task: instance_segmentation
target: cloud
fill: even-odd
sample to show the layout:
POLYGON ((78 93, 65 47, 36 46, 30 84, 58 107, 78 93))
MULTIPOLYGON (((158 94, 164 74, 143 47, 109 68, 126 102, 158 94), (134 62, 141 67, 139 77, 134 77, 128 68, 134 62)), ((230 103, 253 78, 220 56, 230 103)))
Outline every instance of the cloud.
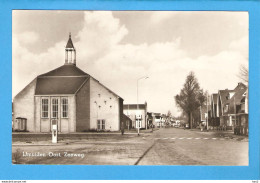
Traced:
MULTIPOLYGON (((105 11, 96 11, 92 12, 85 12, 83 27, 77 35, 77 41, 73 41, 77 51, 77 66, 97 79, 124 99, 126 103, 136 103, 137 78, 147 75, 149 79, 139 81, 139 103, 148 102, 148 110, 154 112, 161 112, 166 113, 169 109, 175 115, 179 114, 174 102, 174 96, 178 94, 184 83, 186 77, 190 71, 194 71, 202 88, 212 93, 219 89, 230 88, 234 87, 238 79, 236 75, 239 69, 240 63, 247 63, 248 47, 247 43, 248 37, 244 37, 231 42, 228 49, 213 55, 204 55, 194 58, 188 56, 188 52, 181 48, 182 37, 164 42, 157 42, 150 44, 145 43, 139 44, 122 44, 121 41, 128 33, 126 26, 121 23, 111 12, 105 11)), ((43 53, 39 54, 34 54, 24 47, 25 42, 14 35, 13 44, 13 90, 15 95, 19 91, 35 77, 40 74, 48 71, 63 64, 64 62, 64 48, 66 41, 57 43, 43 53)), ((174 15, 172 12, 158 17, 160 14, 155 12, 153 21, 161 21, 174 15)))
POLYGON ((16 39, 18 39, 21 44, 25 45, 29 44, 33 44, 39 40, 39 35, 35 32, 29 31, 25 31, 27 32, 24 32, 20 34, 16 35, 16 39))
POLYGON ((43 53, 39 54, 36 54, 29 51, 24 45, 25 44, 26 44, 23 40, 19 39, 17 35, 13 34, 12 45, 12 58, 13 62, 12 67, 12 84, 13 82, 12 91, 12 95, 13 97, 20 91, 31 81, 38 75, 43 74, 41 73, 47 72, 54 68, 59 66, 64 63, 64 53, 63 49, 65 44, 65 42, 60 42, 55 44, 55 46, 50 48, 43 53))
POLYGON ((150 21, 155 24, 160 23, 162 23, 162 21, 172 18, 174 16, 179 14, 179 12, 177 11, 153 11, 153 12, 150 18, 150 21))

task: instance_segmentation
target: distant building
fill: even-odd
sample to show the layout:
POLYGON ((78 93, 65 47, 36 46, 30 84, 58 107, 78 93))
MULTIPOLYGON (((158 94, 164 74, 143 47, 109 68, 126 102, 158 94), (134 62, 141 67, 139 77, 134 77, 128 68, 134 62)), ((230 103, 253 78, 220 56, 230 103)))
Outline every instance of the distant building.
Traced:
POLYGON ((139 123, 140 124, 140 128, 147 128, 147 103, 143 103, 145 104, 124 104, 123 109, 123 113, 127 116, 132 120, 132 128, 137 128, 137 124, 139 123))
POLYGON ((27 120, 27 130, 31 132, 51 132, 51 127, 52 119, 56 119, 58 122, 58 131, 64 133, 88 131, 89 130, 101 130, 118 131, 123 120, 123 99, 111 90, 106 87, 93 77, 83 71, 76 66, 76 49, 75 49, 70 36, 65 49, 65 64, 49 72, 39 75, 32 81, 20 92, 14 97, 13 104, 13 111, 15 123, 19 121, 19 119, 24 118, 27 120))
POLYGON ((158 128, 162 127, 162 120, 161 113, 153 113, 154 118, 155 126, 158 128))

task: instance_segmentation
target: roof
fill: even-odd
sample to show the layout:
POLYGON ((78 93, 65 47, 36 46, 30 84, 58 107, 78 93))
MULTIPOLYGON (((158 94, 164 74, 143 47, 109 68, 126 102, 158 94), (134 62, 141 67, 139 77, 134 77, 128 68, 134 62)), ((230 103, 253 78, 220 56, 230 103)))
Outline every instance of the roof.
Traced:
POLYGON ((213 102, 215 104, 217 104, 217 100, 218 94, 212 94, 213 102))
MULTIPOLYGON (((131 109, 132 110, 137 109, 137 104, 124 104, 123 107, 123 109, 131 109)), ((138 109, 146 109, 146 105, 144 104, 138 104, 138 109)))
POLYGON ((35 91, 35 95, 44 95, 63 94, 75 94, 77 91, 89 77, 85 76, 87 77, 41 77, 37 78, 37 82, 35 91))
POLYGON ((90 76, 76 66, 72 64, 70 65, 64 65, 44 74, 38 76, 36 84, 35 95, 44 95, 63 94, 75 94, 76 92, 90 76))
POLYGON ((65 64, 67 65, 62 65, 62 66, 55 69, 44 74, 38 76, 38 77, 47 76, 80 76, 84 75, 89 76, 89 75, 77 67, 76 65, 72 64, 65 64))
POLYGON ((128 117, 128 116, 123 113, 123 116, 125 120, 128 120, 132 122, 132 119, 128 117))
POLYGON ((241 102, 242 104, 244 98, 245 98, 244 94, 247 90, 247 87, 244 85, 240 87, 241 88, 236 87, 236 93, 226 102, 229 103, 230 107, 229 111, 227 112, 233 114, 234 114, 236 110, 236 112, 237 114, 238 110, 237 111, 238 107, 237 106, 240 105, 241 105, 241 102), (236 104, 236 109, 234 107, 236 104))
POLYGON ((100 84, 112 93, 118 97, 122 98, 116 94, 97 80, 77 67, 76 65, 72 64, 66 64, 64 65, 44 74, 40 75, 36 78, 37 80, 35 92, 35 95, 52 95, 57 94, 75 94, 88 79, 91 78, 98 82, 100 84))
POLYGON ((67 43, 66 48, 74 48, 74 46, 71 39, 71 35, 69 35, 69 39, 67 43))
POLYGON ((233 90, 229 90, 228 89, 224 90, 219 90, 219 94, 221 98, 222 104, 223 105, 227 104, 225 103, 229 100, 228 96, 229 98, 229 93, 232 92, 233 92, 233 90))

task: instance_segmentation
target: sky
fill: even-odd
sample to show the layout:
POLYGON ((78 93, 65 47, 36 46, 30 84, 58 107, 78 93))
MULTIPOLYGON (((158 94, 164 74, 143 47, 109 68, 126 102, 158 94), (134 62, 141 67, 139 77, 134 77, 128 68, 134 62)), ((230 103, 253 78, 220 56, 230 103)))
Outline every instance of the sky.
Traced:
POLYGON ((139 80, 138 85, 139 96, 138 103, 148 102, 148 111, 153 112, 166 113, 170 110, 174 116, 180 115, 181 110, 176 107, 174 98, 181 90, 189 73, 193 71, 202 89, 211 93, 216 93, 221 89, 234 89, 240 80, 238 76, 240 65, 248 66, 248 12, 170 11, 65 11, 43 10, 13 10, 12 36, 12 97, 18 93, 37 76, 63 65, 65 61, 65 48, 70 32, 77 52, 77 66, 81 69, 95 78, 123 98, 125 104, 137 103, 137 80, 145 75, 150 78, 139 80))

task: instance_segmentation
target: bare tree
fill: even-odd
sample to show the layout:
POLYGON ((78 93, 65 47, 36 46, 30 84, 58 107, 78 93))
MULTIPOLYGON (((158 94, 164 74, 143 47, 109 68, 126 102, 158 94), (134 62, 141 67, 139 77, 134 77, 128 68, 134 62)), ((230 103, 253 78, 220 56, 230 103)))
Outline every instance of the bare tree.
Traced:
POLYGON ((239 74, 237 75, 242 81, 243 82, 248 86, 248 79, 249 73, 248 68, 244 65, 240 65, 239 72, 239 74))

